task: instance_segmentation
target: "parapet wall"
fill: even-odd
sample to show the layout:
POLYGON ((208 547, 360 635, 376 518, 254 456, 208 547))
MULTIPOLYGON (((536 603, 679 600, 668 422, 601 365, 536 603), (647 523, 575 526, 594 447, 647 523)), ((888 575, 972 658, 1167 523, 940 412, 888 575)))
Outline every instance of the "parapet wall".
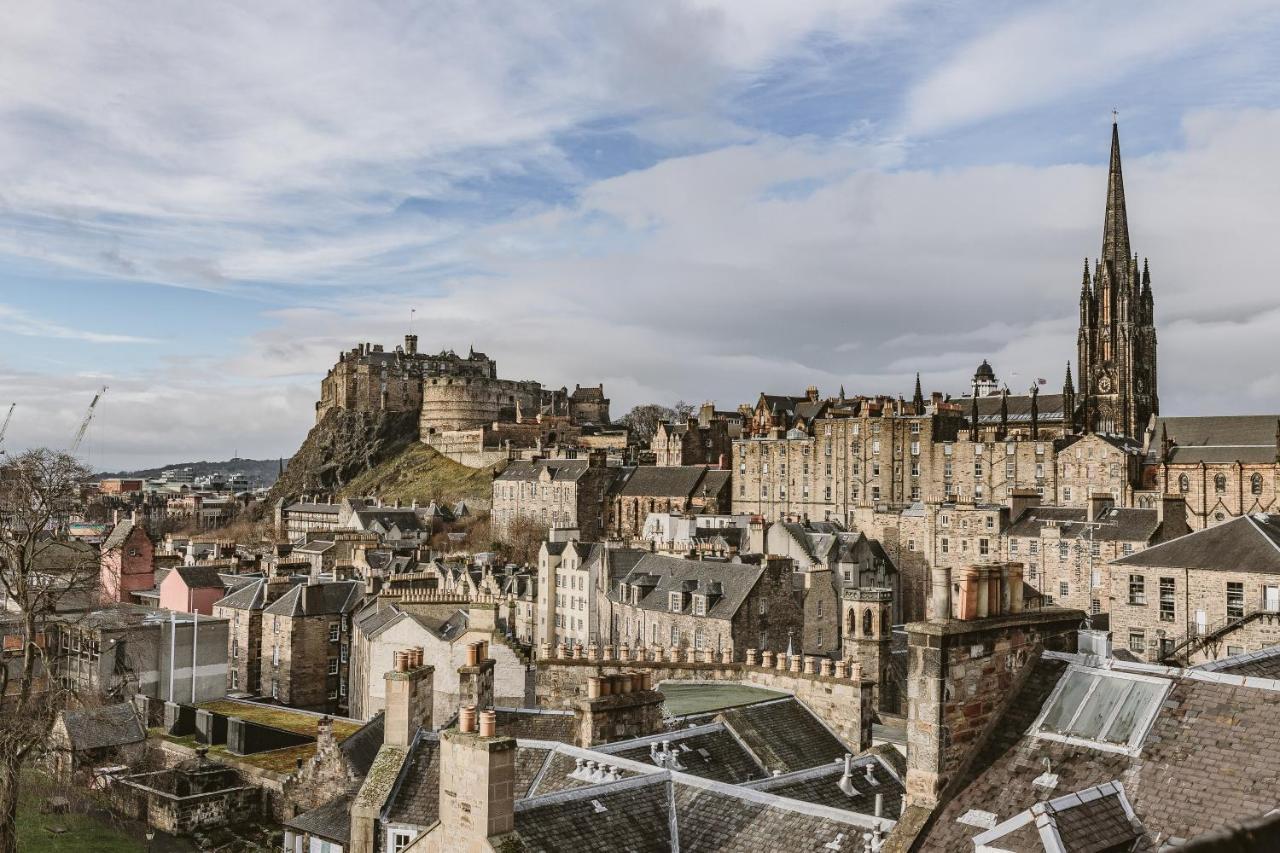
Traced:
POLYGON ((535 666, 535 694, 540 706, 569 709, 588 695, 587 680, 594 676, 616 675, 632 671, 649 671, 655 683, 663 681, 721 681, 745 684, 794 695, 857 752, 870 747, 873 716, 874 681, 863 677, 858 665, 824 658, 778 655, 768 652, 758 656, 752 648, 737 662, 729 652, 717 653, 713 650, 669 649, 659 646, 631 649, 627 646, 601 648, 594 645, 586 647, 544 646, 535 666))

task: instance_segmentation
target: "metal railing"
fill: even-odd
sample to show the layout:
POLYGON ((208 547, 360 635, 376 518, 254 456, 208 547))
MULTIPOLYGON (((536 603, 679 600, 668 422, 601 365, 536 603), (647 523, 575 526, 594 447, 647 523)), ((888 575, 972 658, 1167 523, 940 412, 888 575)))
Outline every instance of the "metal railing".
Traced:
POLYGON ((1163 661, 1174 661, 1180 657, 1186 658, 1231 630, 1264 613, 1276 613, 1276 609, 1270 609, 1263 605, 1257 605, 1236 616, 1229 616, 1203 626, 1194 625, 1185 633, 1174 639, 1173 644, 1161 657, 1163 661))

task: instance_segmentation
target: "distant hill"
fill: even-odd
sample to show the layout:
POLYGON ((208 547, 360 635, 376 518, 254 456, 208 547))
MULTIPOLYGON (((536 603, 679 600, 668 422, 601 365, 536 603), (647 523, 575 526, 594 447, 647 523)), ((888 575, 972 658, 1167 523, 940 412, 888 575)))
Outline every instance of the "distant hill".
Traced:
MULTIPOLYGON (((247 459, 239 457, 224 461, 200 461, 178 462, 158 467, 127 471, 105 472, 96 475, 99 479, 116 478, 157 478, 164 470, 190 468, 194 477, 216 474, 227 475, 238 473, 244 473, 255 486, 270 487, 277 481, 281 459, 247 459)), ((285 458, 284 465, 288 464, 289 460, 285 458)))

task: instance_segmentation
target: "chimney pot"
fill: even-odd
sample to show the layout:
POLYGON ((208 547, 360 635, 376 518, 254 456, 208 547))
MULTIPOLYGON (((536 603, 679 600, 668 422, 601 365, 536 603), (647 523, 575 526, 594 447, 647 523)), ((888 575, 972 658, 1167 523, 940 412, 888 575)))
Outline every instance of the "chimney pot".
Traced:
POLYGON ((477 713, 476 706, 472 705, 468 705, 463 707, 460 711, 459 720, 459 730, 463 733, 474 733, 476 729, 476 723, 477 713))
POLYGON ((480 726, 479 733, 481 737, 496 737, 496 712, 491 709, 481 712, 480 717, 480 726))
POLYGON ((473 642, 468 645, 466 653, 466 666, 471 667, 478 666, 480 658, 480 642, 473 642))

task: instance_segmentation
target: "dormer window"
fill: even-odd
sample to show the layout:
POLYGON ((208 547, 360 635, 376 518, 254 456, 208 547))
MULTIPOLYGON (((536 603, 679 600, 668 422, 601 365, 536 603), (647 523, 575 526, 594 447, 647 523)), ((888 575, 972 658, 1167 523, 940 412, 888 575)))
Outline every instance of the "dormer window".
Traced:
POLYGON ((680 612, 683 608, 683 597, 682 593, 676 592, 671 592, 669 595, 669 610, 672 612, 680 612))
POLYGON ((697 616, 705 616, 707 609, 707 596, 699 594, 693 597, 693 613, 697 616))

